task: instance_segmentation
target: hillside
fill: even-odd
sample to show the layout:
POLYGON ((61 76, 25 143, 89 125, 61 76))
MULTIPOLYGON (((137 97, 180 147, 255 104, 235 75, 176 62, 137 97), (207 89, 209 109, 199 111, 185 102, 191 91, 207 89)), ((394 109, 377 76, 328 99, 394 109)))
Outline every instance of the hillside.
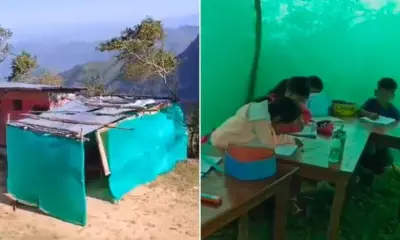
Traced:
MULTIPOLYGON (((95 71, 101 74, 105 85, 109 90, 121 93, 131 93, 141 95, 163 95, 167 94, 165 87, 159 79, 151 79, 144 82, 125 79, 121 72, 122 64, 113 59, 105 61, 96 61, 76 66, 71 69, 60 74, 64 78, 66 86, 82 86, 87 72, 95 71)), ((176 72, 179 83, 179 96, 186 101, 198 101, 199 93, 199 45, 198 28, 190 27, 184 27, 177 31, 169 31, 167 37, 166 44, 167 48, 177 53, 180 64, 176 72), (195 29, 197 36, 191 37, 195 29)))
MULTIPOLYGON (((33 40, 27 39, 13 43, 13 47, 12 51, 19 54, 22 50, 26 50, 36 56, 41 68, 49 70, 52 72, 61 72, 69 70, 75 66, 93 62, 107 61, 113 56, 109 53, 102 53, 95 50, 101 41, 86 37, 82 40, 68 40, 62 37, 61 33, 58 37, 56 33, 54 36, 43 37, 41 40, 33 40)), ((190 43, 198 34, 198 26, 184 26, 177 28, 167 28, 166 30, 167 36, 165 44, 166 48, 178 54, 184 51, 190 43)), ((0 64, 0 78, 9 75, 10 69, 11 58, 7 58, 4 62, 0 64)), ((112 31, 105 29, 104 31, 109 33, 107 35, 109 39, 119 33, 116 30, 112 31), (113 31, 117 34, 111 35, 113 31)), ((91 31, 85 31, 94 34, 95 36, 97 32, 102 32, 103 29, 92 28, 91 31)), ((76 39, 84 38, 81 36, 77 35, 76 39)), ((86 32, 81 29, 79 32, 86 32)))

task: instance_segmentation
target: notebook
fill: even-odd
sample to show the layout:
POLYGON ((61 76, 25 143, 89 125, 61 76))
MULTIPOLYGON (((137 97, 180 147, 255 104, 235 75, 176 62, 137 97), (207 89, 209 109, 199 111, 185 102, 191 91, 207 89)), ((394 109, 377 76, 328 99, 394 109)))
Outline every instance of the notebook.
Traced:
POLYGON ((277 145, 275 148, 275 153, 280 156, 291 156, 295 153, 298 148, 298 146, 296 145, 277 145))
POLYGON ((311 126, 307 125, 308 126, 304 126, 303 130, 300 132, 292 133, 288 134, 294 136, 299 137, 312 138, 316 138, 317 136, 317 131, 315 126, 311 126))
POLYGON ((326 116, 324 117, 313 117, 313 119, 312 120, 316 122, 323 121, 339 122, 343 122, 343 120, 342 119, 330 116, 326 116))
POLYGON ((396 120, 395 119, 382 116, 378 116, 380 117, 376 120, 373 120, 366 117, 361 118, 362 120, 372 123, 382 125, 388 125, 394 123, 396 120))

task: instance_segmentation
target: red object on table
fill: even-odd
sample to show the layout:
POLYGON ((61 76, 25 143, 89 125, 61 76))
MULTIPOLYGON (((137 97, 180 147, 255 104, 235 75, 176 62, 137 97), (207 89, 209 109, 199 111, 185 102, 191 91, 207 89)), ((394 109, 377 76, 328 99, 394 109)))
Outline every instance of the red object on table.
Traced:
POLYGON ((317 122, 317 133, 326 136, 331 136, 333 134, 334 126, 333 122, 331 121, 319 121, 321 122, 317 122))

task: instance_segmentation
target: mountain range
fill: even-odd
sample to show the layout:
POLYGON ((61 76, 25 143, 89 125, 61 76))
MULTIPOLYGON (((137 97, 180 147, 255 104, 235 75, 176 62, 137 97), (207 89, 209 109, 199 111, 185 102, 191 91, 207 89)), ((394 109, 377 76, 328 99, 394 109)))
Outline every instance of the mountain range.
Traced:
MULTIPOLYGON (((103 53, 96 51, 96 48, 101 42, 117 35, 111 35, 104 39, 89 41, 88 38, 81 40, 73 40, 69 41, 64 38, 56 39, 49 37, 39 40, 26 40, 13 43, 13 52, 18 53, 24 50, 29 52, 37 57, 40 68, 61 75, 64 79, 64 85, 69 86, 82 86, 87 72, 94 71, 101 74, 103 83, 109 90, 116 91, 120 93, 146 94, 155 94, 162 95, 166 93, 164 85, 159 79, 151 79, 147 81, 140 81, 133 79, 125 79, 121 71, 122 64, 116 61, 112 53, 103 53)), ((175 73, 179 83, 179 94, 181 98, 187 101, 198 101, 199 92, 199 30, 198 26, 186 26, 174 27, 174 19, 166 21, 170 27, 165 29, 167 35, 164 44, 167 50, 174 52, 178 58, 180 63, 175 73)), ((9 75, 11 58, 0 64, 0 76, 5 77, 9 75)), ((187 18, 192 20, 196 17, 188 16, 187 18)), ((107 31, 103 29, 103 33, 107 31)))

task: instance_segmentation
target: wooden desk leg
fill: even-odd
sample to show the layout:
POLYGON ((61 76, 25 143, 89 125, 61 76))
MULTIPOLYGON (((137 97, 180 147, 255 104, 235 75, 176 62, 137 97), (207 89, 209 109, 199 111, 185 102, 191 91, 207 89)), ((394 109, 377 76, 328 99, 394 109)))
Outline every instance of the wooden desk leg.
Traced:
POLYGON ((330 240, 338 240, 339 238, 339 234, 340 220, 346 193, 347 181, 343 180, 336 183, 336 188, 333 202, 330 213, 330 218, 328 230, 328 234, 327 239, 330 240))
POLYGON ((289 199, 290 191, 290 185, 291 181, 286 181, 286 183, 279 190, 276 195, 275 200, 274 224, 273 239, 276 240, 285 240, 286 236, 285 237, 286 227, 287 214, 288 212, 287 207, 289 199))
POLYGON ((247 213, 239 218, 238 229, 238 240, 248 240, 249 218, 247 213))

